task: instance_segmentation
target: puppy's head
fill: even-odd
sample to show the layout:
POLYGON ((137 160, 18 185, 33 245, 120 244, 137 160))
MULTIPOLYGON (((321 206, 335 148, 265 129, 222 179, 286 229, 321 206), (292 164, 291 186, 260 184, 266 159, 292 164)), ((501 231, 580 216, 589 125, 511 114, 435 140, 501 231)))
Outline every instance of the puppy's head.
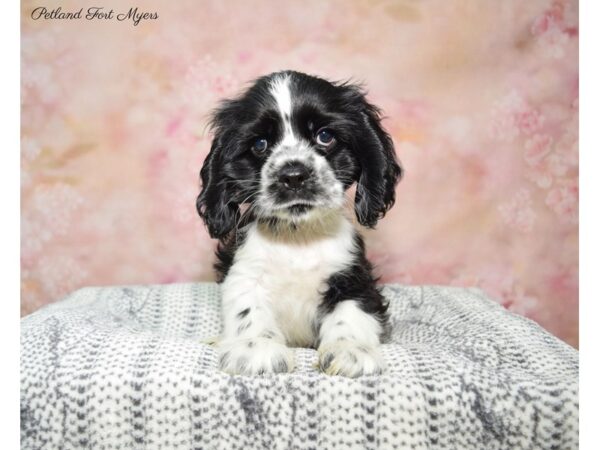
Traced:
POLYGON ((292 223, 317 217, 324 212, 342 208, 345 198, 344 193, 353 183, 357 183, 354 209, 359 223, 372 228, 393 204, 395 197, 394 189, 402 171, 396 160, 392 140, 381 126, 379 110, 365 99, 365 93, 360 87, 346 83, 334 83, 298 72, 286 71, 272 74, 259 79, 239 98, 224 101, 213 115, 212 124, 214 138, 210 152, 201 170, 202 189, 197 200, 197 210, 206 223, 211 237, 223 238, 233 229, 240 215, 240 205, 248 204, 253 214, 260 218, 274 218, 292 223))

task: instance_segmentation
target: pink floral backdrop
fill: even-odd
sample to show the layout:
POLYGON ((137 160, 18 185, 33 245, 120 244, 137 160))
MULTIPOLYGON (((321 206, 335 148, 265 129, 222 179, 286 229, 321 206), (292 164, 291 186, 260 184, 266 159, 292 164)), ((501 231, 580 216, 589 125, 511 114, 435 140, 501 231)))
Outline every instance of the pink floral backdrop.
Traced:
MULTIPOLYGON (((511 0, 495 1, 439 0, 166 1, 144 1, 141 10, 159 13, 159 19, 139 22, 108 20, 32 20, 30 14, 39 2, 22 2, 22 216, 21 220, 22 314, 27 314, 84 285, 163 283, 212 279, 212 242, 195 212, 199 169, 211 143, 206 128, 207 115, 220 98, 237 94, 251 78, 287 67, 335 79, 352 78, 366 82, 371 100, 382 107, 406 173, 397 190, 397 203, 377 230, 366 232, 369 252, 385 282, 445 284, 480 287, 508 309, 529 317, 574 346, 578 346, 578 3, 565 0, 511 0)), ((77 1, 46 2, 44 6, 70 12, 96 4, 77 1)), ((103 2, 106 9, 125 12, 134 4, 103 2)))

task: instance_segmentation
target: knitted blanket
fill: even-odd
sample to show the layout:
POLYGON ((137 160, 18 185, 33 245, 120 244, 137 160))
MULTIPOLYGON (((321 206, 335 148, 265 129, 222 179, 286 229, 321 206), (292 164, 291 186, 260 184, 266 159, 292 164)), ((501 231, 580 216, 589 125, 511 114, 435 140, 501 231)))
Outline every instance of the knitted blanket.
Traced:
POLYGON ((340 449, 456 449, 463 450, 528 449, 568 450, 578 448, 578 352, 527 319, 511 314, 476 290, 435 286, 413 287, 386 285, 382 290, 389 300, 393 327, 392 341, 381 349, 388 368, 382 375, 352 379, 325 375, 316 370, 317 351, 303 348, 295 349, 296 366, 293 373, 252 377, 232 376, 218 371, 216 350, 204 341, 220 333, 220 290, 215 283, 154 286, 86 288, 21 320, 21 437, 23 449, 340 449))

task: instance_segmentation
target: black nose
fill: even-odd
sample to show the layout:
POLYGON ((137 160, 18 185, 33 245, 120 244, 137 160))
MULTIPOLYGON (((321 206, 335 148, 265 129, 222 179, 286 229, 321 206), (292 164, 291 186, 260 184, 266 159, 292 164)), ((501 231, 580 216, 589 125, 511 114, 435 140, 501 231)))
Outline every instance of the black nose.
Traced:
POLYGON ((279 182, 283 184, 287 189, 294 190, 299 190, 307 179, 310 177, 310 173, 307 167, 301 163, 297 162, 293 162, 285 165, 279 172, 279 182))

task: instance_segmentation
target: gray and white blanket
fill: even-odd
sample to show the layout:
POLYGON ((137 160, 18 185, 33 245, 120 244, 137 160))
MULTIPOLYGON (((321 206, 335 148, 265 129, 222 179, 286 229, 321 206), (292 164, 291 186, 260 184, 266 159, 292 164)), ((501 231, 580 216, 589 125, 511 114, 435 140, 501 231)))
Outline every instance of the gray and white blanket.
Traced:
POLYGON ((525 318, 511 314, 476 290, 433 286, 417 287, 386 285, 383 292, 389 298, 393 325, 392 342, 382 348, 388 371, 381 375, 351 379, 325 375, 316 370, 317 351, 301 348, 295 349, 296 367, 293 373, 252 377, 226 375, 218 370, 215 350, 203 341, 221 331, 219 286, 209 283, 154 286, 86 288, 21 320, 21 440, 23 449, 378 449, 454 449, 463 450, 528 449, 568 450, 578 448, 578 352, 525 318))

